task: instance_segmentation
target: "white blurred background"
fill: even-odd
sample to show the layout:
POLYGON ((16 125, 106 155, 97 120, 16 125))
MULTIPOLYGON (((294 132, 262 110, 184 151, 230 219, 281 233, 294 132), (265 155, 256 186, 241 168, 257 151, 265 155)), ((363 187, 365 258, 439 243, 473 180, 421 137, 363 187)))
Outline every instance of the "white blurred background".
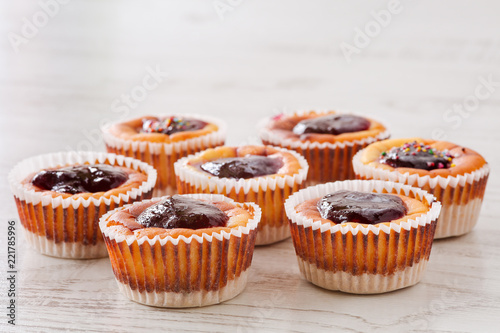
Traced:
POLYGON ((96 133, 100 122, 113 121, 142 114, 178 112, 209 114, 227 119, 229 124, 228 143, 256 142, 254 126, 259 118, 279 112, 313 108, 341 109, 372 116, 386 123, 395 136, 435 136, 435 130, 448 139, 480 150, 484 139, 499 141, 500 134, 486 138, 481 134, 500 125, 487 120, 500 106, 500 87, 475 107, 461 114, 451 108, 474 93, 481 77, 493 76, 493 81, 500 81, 500 38, 499 3, 495 1, 290 1, 235 0, 202 1, 45 0, 1 2, 0 94, 1 134, 13 140, 2 140, 1 152, 7 157, 21 149, 16 156, 25 157, 40 152, 74 149, 102 149, 96 133), (130 106, 117 110, 123 94, 130 94, 135 87, 141 84, 149 66, 168 73, 163 82, 143 96, 139 88, 130 106), (347 44, 356 48, 359 53, 352 53, 348 62, 340 47, 347 44), (367 29, 373 37, 361 44, 360 32, 367 29), (54 14, 45 21, 40 11, 54 14), (383 25, 377 22, 375 16, 382 16, 383 25), (391 13, 388 18, 380 13, 391 13))

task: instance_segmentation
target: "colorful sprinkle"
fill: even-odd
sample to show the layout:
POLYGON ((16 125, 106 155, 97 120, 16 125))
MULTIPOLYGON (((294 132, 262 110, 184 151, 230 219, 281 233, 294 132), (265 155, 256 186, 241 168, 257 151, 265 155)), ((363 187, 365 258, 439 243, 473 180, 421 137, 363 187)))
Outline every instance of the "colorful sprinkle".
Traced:
POLYGON ((452 163, 453 161, 453 155, 447 150, 440 151, 428 145, 416 142, 406 143, 398 147, 394 147, 387 151, 382 152, 380 158, 380 162, 396 167, 410 167, 431 170, 439 168, 439 169, 448 168, 456 165, 452 163))
POLYGON ((158 119, 144 119, 143 121, 142 132, 147 133, 154 133, 171 134, 177 132, 183 131, 194 130, 202 128, 207 124, 200 120, 193 119, 183 118, 172 116, 173 117, 166 118, 162 120, 158 119))

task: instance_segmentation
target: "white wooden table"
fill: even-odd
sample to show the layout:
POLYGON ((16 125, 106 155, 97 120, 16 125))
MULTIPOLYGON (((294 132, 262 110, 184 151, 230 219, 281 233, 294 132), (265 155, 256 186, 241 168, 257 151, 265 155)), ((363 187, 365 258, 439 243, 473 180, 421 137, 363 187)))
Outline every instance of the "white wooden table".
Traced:
POLYGON ((379 1, 342 2, 338 1, 139 1, 109 0, 95 1, 41 0, 50 4, 44 11, 38 1, 3 1, 0 5, 0 190, 0 259, 0 332, 77 332, 207 331, 254 332, 381 331, 496 332, 500 321, 500 178, 498 173, 500 134, 500 26, 498 1, 403 1, 399 3, 379 1), (5 176, 17 161, 37 154, 71 149, 104 150, 97 128, 103 122, 152 113, 187 112, 213 115, 228 120, 228 144, 257 143, 255 126, 259 118, 279 112, 307 108, 338 108, 369 115, 386 123, 395 137, 412 136, 433 137, 438 135, 481 152, 493 167, 478 227, 466 236, 435 242, 427 272, 421 283, 413 287, 383 295, 358 296, 319 289, 300 278, 291 240, 256 249, 247 288, 240 296, 222 304, 203 308, 174 310, 147 307, 129 301, 118 292, 108 259, 79 261, 50 258, 33 252, 24 242, 18 221, 16 327, 7 324, 7 221, 18 216, 5 176), (348 62, 340 47, 357 48, 348 62), (357 29, 369 29, 368 42, 357 29), (157 70, 156 79, 147 78, 157 70))

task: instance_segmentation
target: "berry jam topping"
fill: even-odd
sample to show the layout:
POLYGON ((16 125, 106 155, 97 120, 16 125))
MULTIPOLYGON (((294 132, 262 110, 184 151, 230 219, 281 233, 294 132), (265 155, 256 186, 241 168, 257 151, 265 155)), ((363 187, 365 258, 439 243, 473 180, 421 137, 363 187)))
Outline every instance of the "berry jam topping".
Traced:
POLYGON ((383 222, 387 222, 401 218, 407 213, 407 209, 402 200, 398 196, 386 194, 369 193, 353 191, 342 190, 327 195, 320 199, 317 205, 318 210, 323 218, 338 224, 349 222, 354 222, 366 224, 375 224, 383 222))
POLYGON ((369 120, 355 115, 330 115, 326 116, 318 117, 301 121, 293 128, 293 132, 298 135, 310 133, 327 134, 339 135, 340 134, 367 130, 371 124, 369 120))
POLYGON ((273 174, 274 174, 283 166, 283 162, 281 158, 273 158, 265 156, 253 155, 249 155, 244 157, 227 158, 223 158, 204 163, 200 167, 201 169, 215 176, 222 178, 234 178, 238 179, 242 178, 245 179, 273 174))
POLYGON ((407 143, 400 147, 393 147, 389 152, 382 152, 380 158, 380 162, 386 164, 395 168, 402 167, 429 170, 449 168, 455 166, 452 162, 454 157, 447 151, 440 151, 422 143, 412 142, 414 143, 407 143))
POLYGON ((170 117, 162 120, 158 119, 143 119, 143 124, 141 132, 146 133, 159 133, 168 135, 179 132, 198 130, 203 128, 208 124, 205 122, 200 120, 189 118, 174 117, 170 117))
POLYGON ((73 194, 89 192, 91 193, 100 192, 105 192, 121 185, 128 180, 128 174, 120 169, 108 165, 98 164, 96 165, 83 165, 66 167, 53 170, 42 170, 33 177, 32 184, 42 189, 63 193, 73 194))
POLYGON ((169 229, 179 228, 196 229, 218 227, 225 227, 229 218, 222 210, 211 204, 198 200, 177 195, 175 195, 145 209, 136 219, 137 222, 146 228, 153 227, 169 229))

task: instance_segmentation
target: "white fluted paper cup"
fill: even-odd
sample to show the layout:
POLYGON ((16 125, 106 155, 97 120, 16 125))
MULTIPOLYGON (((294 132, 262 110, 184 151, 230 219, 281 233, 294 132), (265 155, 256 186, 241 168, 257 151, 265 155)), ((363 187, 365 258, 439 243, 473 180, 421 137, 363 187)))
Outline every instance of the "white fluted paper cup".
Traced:
MULTIPOLYGON (((353 165, 355 174, 357 179, 371 179, 392 181, 421 188, 433 195, 442 203, 442 209, 436 231, 435 238, 437 239, 462 235, 471 231, 477 223, 485 192, 486 186, 490 171, 490 165, 485 163, 473 170, 467 172, 444 176, 438 175, 434 176, 426 175, 421 175, 416 172, 410 173, 406 167, 403 172, 395 168, 380 168, 373 165, 365 164, 362 160, 365 150, 361 150, 353 159, 353 165)), ((384 141, 376 144, 381 146, 386 142, 388 143, 393 142, 400 144, 415 139, 393 139, 395 140, 384 141)))
POLYGON ((322 134, 315 134, 316 139, 303 140, 285 135, 283 133, 272 128, 272 124, 277 121, 276 118, 296 118, 301 119, 310 115, 319 116, 324 116, 332 114, 351 114, 346 112, 324 111, 298 111, 291 113, 284 113, 280 115, 265 119, 260 122, 260 137, 263 144, 281 147, 296 151, 304 156, 310 166, 307 179, 307 185, 313 185, 326 182, 350 179, 355 179, 352 167, 352 158, 357 152, 372 143, 389 138, 390 134, 382 124, 374 120, 367 118, 375 128, 369 131, 362 131, 363 135, 357 135, 357 133, 346 133, 339 136, 328 135, 328 138, 324 138, 322 134), (340 136, 350 136, 341 140, 340 136))

